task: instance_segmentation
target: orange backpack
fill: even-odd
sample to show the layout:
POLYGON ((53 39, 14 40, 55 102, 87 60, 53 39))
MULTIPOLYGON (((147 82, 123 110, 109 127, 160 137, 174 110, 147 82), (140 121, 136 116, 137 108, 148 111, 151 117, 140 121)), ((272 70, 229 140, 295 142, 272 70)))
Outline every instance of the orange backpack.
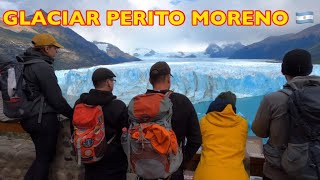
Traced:
POLYGON ((134 97, 129 104, 128 109, 129 119, 131 122, 128 132, 128 143, 127 154, 129 162, 129 167, 130 171, 145 179, 153 179, 166 178, 169 176, 179 168, 183 160, 181 146, 178 145, 177 139, 171 125, 172 109, 172 103, 169 97, 172 92, 165 93, 167 94, 156 93, 144 94, 134 97))
MULTIPOLYGON (((104 155, 106 149, 106 145, 105 129, 103 112, 101 106, 92 106, 85 104, 81 103, 77 104, 74 111, 73 120, 74 129, 75 129, 73 136, 73 143, 76 153, 77 161, 80 166, 81 162, 85 164, 92 163, 99 161, 104 155)), ((108 142, 109 143, 112 141, 114 137, 108 142)))

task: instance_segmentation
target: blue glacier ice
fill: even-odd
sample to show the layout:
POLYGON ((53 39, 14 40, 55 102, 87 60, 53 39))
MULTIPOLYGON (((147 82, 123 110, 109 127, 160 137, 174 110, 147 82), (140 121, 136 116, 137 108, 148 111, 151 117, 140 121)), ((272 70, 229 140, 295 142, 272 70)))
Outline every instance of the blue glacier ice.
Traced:
MULTIPOLYGON (((238 98, 260 96, 281 89, 286 80, 280 72, 281 68, 281 63, 274 63, 258 61, 229 60, 225 59, 208 59, 191 59, 187 60, 175 59, 165 59, 171 67, 173 77, 171 90, 187 95, 193 103, 196 103, 213 100, 221 91, 231 91, 235 93, 238 98)), ((68 103, 73 104, 76 97, 84 92, 88 92, 93 86, 91 79, 91 75, 96 68, 102 67, 106 67, 112 70, 116 75, 116 83, 114 93, 116 95, 125 102, 128 103, 132 97, 145 92, 147 88, 151 88, 151 84, 148 81, 148 76, 149 70, 156 59, 149 59, 144 61, 111 65, 99 66, 88 68, 56 71, 59 83, 63 92, 64 96, 68 97, 68 103)), ((320 65, 315 65, 313 74, 320 75, 320 65)))
MULTIPOLYGON (((171 67, 171 71, 173 76, 171 89, 175 91, 186 95, 192 102, 195 106, 199 119, 204 115, 210 103, 220 92, 227 91, 232 91, 238 96, 237 105, 238 114, 242 115, 248 120, 249 128, 249 135, 254 135, 250 128, 263 95, 281 89, 285 83, 285 79, 281 73, 281 64, 259 61, 230 60, 224 59, 170 59, 165 59, 171 67)), ((148 81, 148 74, 150 68, 159 58, 150 58, 140 62, 136 62, 113 65, 100 66, 88 68, 68 70, 56 71, 59 83, 64 95, 72 106, 81 93, 89 91, 93 86, 91 79, 92 74, 94 70, 100 67, 106 67, 112 70, 116 75, 116 83, 114 93, 116 95, 127 104, 134 96, 145 92, 147 88, 151 88, 151 84, 148 81)), ((320 75, 320 65, 315 65, 313 75, 320 75)))

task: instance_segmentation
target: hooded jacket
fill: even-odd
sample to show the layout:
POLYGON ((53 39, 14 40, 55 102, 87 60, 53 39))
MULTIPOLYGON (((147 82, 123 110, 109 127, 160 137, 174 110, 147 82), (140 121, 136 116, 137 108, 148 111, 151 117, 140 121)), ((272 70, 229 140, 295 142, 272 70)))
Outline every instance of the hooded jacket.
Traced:
POLYGON ((200 125, 202 136, 202 149, 201 158, 195 173, 194 180, 211 180, 215 179, 232 180, 236 179, 239 180, 245 180, 249 179, 248 175, 245 170, 243 163, 245 156, 245 150, 248 128, 247 121, 235 113, 230 103, 220 112, 216 111, 208 112, 200 121, 200 125))
MULTIPOLYGON (((282 92, 273 92, 273 93, 266 95, 261 102, 255 118, 252 124, 252 129, 255 134, 260 137, 265 138, 269 137, 268 142, 272 147, 276 148, 280 148, 288 145, 289 129, 290 126, 289 119, 287 112, 288 110, 287 100, 288 102, 288 96, 282 92)), ((301 76, 294 78, 288 82, 283 86, 284 89, 291 88, 296 89, 300 89, 305 85, 303 84, 312 83, 320 85, 320 76, 301 76)), ((265 162, 263 171, 266 176, 274 180, 284 180, 289 179, 284 171, 280 169, 274 168, 267 162, 265 162)))
MULTIPOLYGON (((56 77, 53 66, 54 59, 48 56, 43 55, 40 51, 36 51, 32 48, 28 48, 25 53, 19 56, 26 62, 33 60, 43 60, 45 63, 37 63, 25 66, 24 72, 24 76, 27 84, 31 90, 31 94, 28 94, 28 99, 32 101, 41 95, 44 95, 43 113, 57 113, 62 114, 67 117, 71 119, 72 117, 73 111, 63 96, 56 77)), ((34 102, 35 106, 31 110, 30 116, 38 115, 41 104, 39 100, 38 102, 34 102)))
POLYGON ((108 142, 114 135, 116 135, 112 142, 107 146, 106 151, 103 158, 99 161, 95 163, 85 165, 86 173, 102 174, 106 175, 107 174, 111 175, 119 173, 125 173, 127 169, 127 159, 122 147, 120 139, 123 127, 128 127, 128 118, 127 109, 125 103, 118 99, 110 92, 91 89, 89 93, 85 93, 81 94, 80 99, 74 104, 83 103, 90 105, 98 105, 102 106, 103 115, 104 115, 105 126, 106 138, 108 142))

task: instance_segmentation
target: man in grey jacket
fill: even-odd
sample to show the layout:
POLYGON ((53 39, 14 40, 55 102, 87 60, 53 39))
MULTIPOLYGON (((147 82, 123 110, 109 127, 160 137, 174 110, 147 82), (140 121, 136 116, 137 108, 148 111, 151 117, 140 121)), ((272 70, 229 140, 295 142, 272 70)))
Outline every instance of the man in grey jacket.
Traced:
MULTIPOLYGON (((288 108, 287 102, 289 96, 282 92, 279 91, 266 95, 263 99, 261 103, 252 126, 253 132, 258 136, 264 138, 269 138, 267 143, 264 147, 264 153, 266 160, 263 169, 264 179, 281 180, 285 180, 289 178, 280 165, 282 152, 288 144, 289 130, 290 127, 289 122, 289 117, 287 112, 288 108), (275 154, 278 150, 278 158, 275 158, 275 154)), ((299 89, 307 82, 316 82, 320 84, 320 77, 316 76, 308 76, 311 74, 313 67, 310 53, 308 51, 300 49, 296 49, 289 52, 284 56, 282 64, 282 70, 281 70, 287 81, 283 88, 287 89, 290 87, 295 87, 299 89)))
POLYGON ((24 130, 29 133, 35 146, 36 153, 36 157, 26 174, 24 180, 47 180, 50 166, 55 156, 57 139, 60 125, 58 121, 57 114, 62 114, 72 120, 73 110, 69 105, 63 96, 56 77, 53 66, 55 56, 59 48, 63 48, 63 46, 59 44, 53 36, 49 34, 38 34, 33 37, 32 42, 34 47, 27 49, 23 54, 19 56, 25 62, 34 60, 38 60, 39 63, 30 64, 25 66, 24 71, 24 76, 28 89, 27 98, 33 104, 31 107, 29 117, 25 118, 20 122, 24 130))

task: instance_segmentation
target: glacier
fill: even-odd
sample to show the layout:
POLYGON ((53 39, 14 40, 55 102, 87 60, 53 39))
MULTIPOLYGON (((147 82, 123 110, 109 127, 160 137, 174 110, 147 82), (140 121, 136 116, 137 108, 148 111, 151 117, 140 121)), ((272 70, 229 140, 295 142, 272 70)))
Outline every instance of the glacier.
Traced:
MULTIPOLYGON (((227 91, 231 91, 235 93, 238 98, 260 96, 281 89, 286 82, 284 77, 281 73, 281 63, 269 62, 258 60, 252 60, 248 61, 242 60, 215 59, 205 58, 185 59, 161 58, 168 62, 173 76, 171 80, 171 89, 176 92, 184 94, 194 103, 209 101, 213 100, 220 92, 227 91)), ((127 104, 135 95, 143 93, 149 88, 152 88, 148 78, 150 68, 159 58, 150 58, 140 62, 133 62, 120 64, 99 66, 88 68, 55 71, 56 75, 63 94, 67 99, 71 106, 82 92, 87 92, 93 88, 91 77, 94 70, 100 67, 105 67, 111 69, 116 75, 116 82, 113 93, 127 104)), ((320 75, 320 66, 315 64, 313 74, 320 75)))

